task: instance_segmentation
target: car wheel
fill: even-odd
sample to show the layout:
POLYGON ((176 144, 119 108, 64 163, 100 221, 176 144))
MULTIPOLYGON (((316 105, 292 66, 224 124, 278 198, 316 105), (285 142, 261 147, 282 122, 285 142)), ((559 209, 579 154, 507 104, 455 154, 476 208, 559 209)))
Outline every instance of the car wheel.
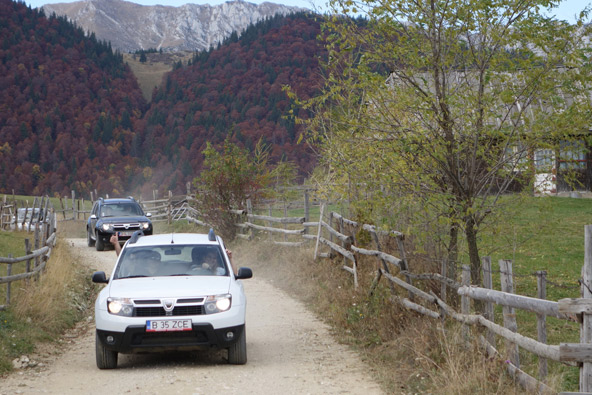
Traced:
POLYGON ((96 344, 96 364, 99 369, 115 369, 117 366, 118 352, 106 349, 100 341, 97 332, 95 338, 96 344))
POLYGON ((88 247, 93 247, 95 246, 95 242, 92 238, 90 229, 87 229, 87 243, 88 247))
POLYGON ((103 251, 105 247, 104 243, 101 237, 97 233, 95 246, 97 251, 103 251))
POLYGON ((247 360, 246 334, 246 328, 243 328, 239 340, 234 344, 228 348, 228 363, 233 364, 239 365, 246 364, 247 360))

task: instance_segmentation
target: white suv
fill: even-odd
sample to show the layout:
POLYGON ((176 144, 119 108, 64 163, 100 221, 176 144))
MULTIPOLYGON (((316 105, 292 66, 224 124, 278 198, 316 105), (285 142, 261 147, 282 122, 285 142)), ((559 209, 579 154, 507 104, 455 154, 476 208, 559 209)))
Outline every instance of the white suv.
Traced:
POLYGON ((99 369, 112 369, 117 367, 118 353, 131 353, 182 350, 196 350, 215 347, 228 349, 228 362, 234 364, 245 364, 247 360, 245 325, 246 299, 241 279, 252 278, 252 270, 243 266, 235 274, 221 238, 211 230, 209 234, 162 234, 150 236, 143 236, 137 233, 125 244, 117 260, 111 278, 107 278, 104 272, 94 272, 92 282, 108 284, 98 295, 95 305, 96 337, 96 362, 99 369))

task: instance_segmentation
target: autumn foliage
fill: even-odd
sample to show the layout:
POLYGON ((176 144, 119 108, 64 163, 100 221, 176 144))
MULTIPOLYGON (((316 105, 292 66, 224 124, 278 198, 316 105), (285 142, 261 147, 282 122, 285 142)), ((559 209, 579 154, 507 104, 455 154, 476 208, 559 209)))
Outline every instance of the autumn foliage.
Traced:
POLYGON ((145 102, 136 80, 120 54, 113 51, 109 43, 98 41, 93 34, 88 35, 62 17, 48 16, 19 2, 0 0, 0 193, 35 194, 67 194, 74 189, 79 196, 87 196, 95 189, 100 194, 121 195, 154 189, 184 191, 186 184, 200 173, 207 143, 220 149, 226 139, 240 147, 252 152, 260 139, 271 147, 270 164, 289 159, 296 164, 302 177, 312 169, 314 158, 306 145, 297 143, 300 130, 289 115, 291 103, 283 89, 286 84, 304 97, 312 95, 319 86, 318 57, 322 50, 317 40, 320 25, 313 17, 302 14, 272 18, 250 27, 239 37, 235 33, 218 48, 196 54, 190 65, 177 65, 154 93, 151 105, 145 102))
POLYGON ((110 45, 96 40, 94 35, 86 36, 82 30, 73 26, 63 18, 49 17, 22 4, 6 0, 0 0, 0 191, 21 194, 68 193, 71 188, 83 195, 96 188, 107 193, 122 193, 136 170, 137 160, 128 154, 134 136, 133 125, 141 115, 146 106, 136 81, 119 53, 113 53, 110 45))

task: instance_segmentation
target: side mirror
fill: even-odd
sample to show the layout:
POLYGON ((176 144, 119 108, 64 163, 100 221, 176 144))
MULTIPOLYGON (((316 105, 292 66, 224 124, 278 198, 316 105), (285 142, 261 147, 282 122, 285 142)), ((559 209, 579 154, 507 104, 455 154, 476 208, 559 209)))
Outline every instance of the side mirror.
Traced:
POLYGON ((237 276, 236 274, 236 279, 247 279, 252 278, 253 274, 251 269, 247 267, 242 267, 240 268, 239 268, 237 276))
POLYGON ((146 216, 148 218, 149 218, 153 215, 150 213, 146 213, 145 217, 146 216))
POLYGON ((97 216, 94 214, 93 213, 90 217, 90 219, 95 220, 97 219, 97 216))
POLYGON ((108 279, 107 279, 104 271, 97 271, 92 274, 92 282, 95 283, 108 283, 108 279))

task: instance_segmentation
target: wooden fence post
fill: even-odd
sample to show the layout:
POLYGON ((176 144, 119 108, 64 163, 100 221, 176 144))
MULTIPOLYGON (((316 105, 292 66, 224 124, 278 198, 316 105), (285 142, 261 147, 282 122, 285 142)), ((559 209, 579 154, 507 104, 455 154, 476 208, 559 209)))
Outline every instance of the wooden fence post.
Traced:
MULTIPOLYGON (((582 275, 581 294, 582 298, 592 298, 592 225, 585 225, 585 256, 584 265, 582 268, 582 275)), ((583 362, 580 367, 580 392, 592 392, 592 362, 583 362)), ((580 343, 592 343, 592 315, 583 313, 580 331, 580 343)))
MULTIPOLYGON (((499 260, 500 270, 500 278, 502 291, 508 293, 514 293, 513 279, 512 264, 512 260, 499 260)), ((504 306, 503 311, 504 327, 515 333, 517 332, 517 326, 515 310, 513 307, 504 306)), ((506 343, 509 359, 516 367, 520 367, 518 348, 517 344, 507 341, 506 343)))
MULTIPOLYGON (((273 215, 273 206, 271 202, 270 201, 268 208, 268 213, 269 217, 272 217, 273 215)), ((273 242, 273 236, 272 232, 267 232, 269 242, 273 242)), ((266 226, 268 227, 272 227, 273 225, 274 224, 270 221, 265 221, 266 226)))
POLYGON ((63 215, 63 219, 66 220, 66 216, 67 200, 66 202, 66 206, 64 205, 64 201, 63 197, 60 197, 59 200, 60 202, 63 215))
POLYGON ((167 223, 169 226, 172 222, 172 197, 173 199, 172 191, 169 190, 168 193, 168 197, 167 216, 167 223))
MULTIPOLYGON (((441 282, 441 284, 440 299, 441 299, 446 302, 447 294, 447 286, 445 282, 441 282)), ((441 264, 441 274, 444 278, 445 277, 447 276, 447 258, 443 258, 441 264)))
MULTIPOLYGON (((469 286, 471 277, 470 274, 470 267, 467 265, 462 265, 462 286, 469 286)), ((470 313, 470 298, 466 295, 461 295, 461 313, 467 315, 470 313)), ((468 342, 469 339, 469 328, 467 324, 463 324, 462 329, 463 339, 468 342)))
MULTIPOLYGON (((6 294, 6 306, 8 306, 10 305, 11 293, 11 282, 9 282, 7 283, 6 294)), ((12 273, 12 264, 10 263, 8 264, 7 265, 7 277, 10 277, 12 273)), ((8 256, 8 258, 12 258, 14 256, 13 255, 9 253, 8 256)))
POLYGON ((38 199, 39 198, 35 197, 33 203, 31 215, 31 219, 29 221, 27 225, 27 232, 30 232, 33 221, 34 215, 35 217, 35 212, 37 207, 38 199))
POLYGON ((319 222, 315 247, 314 256, 313 260, 317 261, 316 260, 318 255, 318 249, 321 235, 323 216, 325 204, 321 202, 320 213, 319 222))
MULTIPOLYGON (((370 232, 375 243, 377 251, 382 251, 382 249, 378 235, 375 231, 370 232)), ((380 280, 382 273, 379 268, 377 271, 377 275, 373 282, 373 287, 371 288, 372 292, 377 285, 380 280)), ((380 257, 382 267, 385 272, 390 274, 390 270, 387 263, 384 258, 380 257)), ((395 294, 396 290, 394 285, 392 281, 388 281, 390 288, 392 293, 395 294)))
MULTIPOLYGON (((253 210, 252 203, 251 199, 247 199, 246 203, 247 209, 247 221, 248 219, 248 215, 252 215, 253 214, 253 210)), ((252 240, 255 235, 255 230, 251 227, 249 227, 248 232, 249 232, 248 239, 248 240, 252 240)))
MULTIPOLYGON (((35 223, 34 230, 34 249, 36 250, 40 248, 39 231, 39 224, 37 223, 35 223)), ((35 263, 34 267, 36 268, 38 267, 40 263, 39 260, 39 256, 35 257, 35 263)))
POLYGON ((75 195, 75 191, 73 190, 71 191, 72 203, 72 219, 75 220, 76 218, 76 212, 75 195))
MULTIPOLYGON (((545 314, 537 314, 537 323, 538 341, 545 344, 547 343, 546 316, 545 314)), ((546 279, 547 271, 536 271, 537 281, 537 298, 542 299, 546 299, 546 279)), ((544 380, 547 376, 548 373, 547 360, 546 358, 539 357, 539 379, 544 380)))
MULTIPOLYGON (((328 226, 331 228, 335 229, 333 226, 333 211, 331 211, 330 213, 329 211, 328 226)), ((330 248, 329 257, 332 259, 334 255, 333 250, 330 246, 330 248)), ((330 231, 329 233, 329 240, 332 244, 333 242, 333 235, 330 231)))
MULTIPOLYGON (((32 253, 32 251, 30 245, 30 241, 28 238, 24 240, 25 246, 25 255, 28 255, 32 253)), ((29 273, 31 270, 31 259, 28 259, 26 262, 26 273, 29 273)), ((26 282, 27 284, 29 281, 29 279, 27 279, 26 282)))
MULTIPOLYGON (((310 218, 310 217, 309 196, 308 191, 306 188, 304 191, 304 213, 305 221, 303 222, 309 222, 310 218)), ((304 234, 308 234, 308 229, 309 228, 305 227, 304 232, 304 234)))
MULTIPOLYGON (((288 217, 288 204, 286 200, 284 198, 283 203, 283 212, 284 218, 288 217)), ((284 234, 283 237, 284 242, 287 242, 288 240, 287 234, 284 234)), ((287 224, 283 224, 283 228, 285 229, 289 229, 288 228, 287 224)))
POLYGON ((43 209, 43 220, 42 224, 43 236, 43 241, 42 245, 46 245, 45 244, 46 241, 49 236, 49 229, 50 225, 48 221, 46 220, 50 217, 49 212, 49 202, 50 204, 49 196, 45 196, 45 203, 43 209))
MULTIPOLYGON (((491 264, 491 257, 482 257, 483 283, 483 287, 489 289, 493 289, 492 275, 491 264)), ((494 306, 492 302, 485 302, 484 315, 485 318, 494 323, 494 306)), ((488 330, 486 339, 492 346, 496 347, 495 338, 495 334, 490 330, 488 330)))

